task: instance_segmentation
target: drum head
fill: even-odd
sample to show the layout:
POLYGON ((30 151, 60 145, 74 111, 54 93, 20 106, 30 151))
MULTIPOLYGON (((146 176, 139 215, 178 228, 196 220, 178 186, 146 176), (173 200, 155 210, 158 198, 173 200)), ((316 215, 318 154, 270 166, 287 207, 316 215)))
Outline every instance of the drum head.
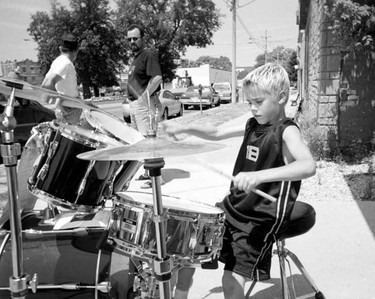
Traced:
POLYGON ((104 132, 109 133, 123 141, 128 144, 134 144, 145 138, 142 134, 136 130, 132 128, 125 122, 113 115, 96 109, 92 109, 85 114, 87 120, 91 126, 99 130, 104 132))
POLYGON ((103 134, 97 133, 91 130, 73 125, 62 123, 56 121, 53 126, 63 134, 61 135, 65 137, 81 144, 88 145, 95 148, 106 147, 110 147, 123 146, 123 144, 114 139, 103 134))
MULTIPOLYGON (((162 200, 163 208, 167 209, 170 211, 179 211, 189 213, 196 213, 208 215, 216 215, 224 213, 220 208, 203 203, 198 202, 165 195, 162 195, 162 200)), ((136 206, 153 207, 153 194, 144 192, 116 192, 117 198, 117 202, 121 203, 122 202, 136 206)))

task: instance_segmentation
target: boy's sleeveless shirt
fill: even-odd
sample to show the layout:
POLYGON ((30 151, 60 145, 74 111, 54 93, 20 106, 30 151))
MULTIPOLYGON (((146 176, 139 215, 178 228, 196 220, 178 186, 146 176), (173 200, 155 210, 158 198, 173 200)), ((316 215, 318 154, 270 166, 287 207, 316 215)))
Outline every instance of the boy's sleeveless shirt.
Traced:
MULTIPOLYGON (((233 171, 233 176, 241 172, 255 171, 278 167, 285 165, 282 153, 282 136, 285 128, 292 125, 297 126, 292 120, 286 119, 278 123, 271 125, 264 125, 258 124, 255 118, 250 118, 247 122, 244 138, 233 171)), ((222 208, 226 212, 227 220, 236 227, 246 232, 250 232, 253 225, 262 224, 266 224, 273 225, 278 210, 277 203, 273 203, 253 192, 247 193, 234 188, 232 181, 231 186, 230 193, 218 206, 222 208)), ((257 186, 258 189, 274 197, 278 198, 278 205, 282 202, 286 202, 286 211, 288 215, 298 195, 300 189, 301 181, 294 181, 284 185, 283 182, 277 182, 265 183, 257 186)))

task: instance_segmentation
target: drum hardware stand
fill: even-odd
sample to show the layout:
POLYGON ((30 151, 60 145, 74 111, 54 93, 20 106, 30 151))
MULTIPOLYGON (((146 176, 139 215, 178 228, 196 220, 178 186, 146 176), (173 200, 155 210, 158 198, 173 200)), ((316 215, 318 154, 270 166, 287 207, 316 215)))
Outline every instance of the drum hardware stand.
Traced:
POLYGON ((25 298, 28 290, 28 283, 31 287, 33 292, 36 293, 37 281, 37 276, 36 273, 30 281, 29 276, 24 273, 23 264, 22 239, 22 227, 20 215, 20 209, 18 203, 18 189, 17 166, 17 158, 21 153, 21 149, 20 144, 14 142, 14 130, 17 123, 14 117, 15 93, 16 89, 23 89, 23 84, 12 82, 7 82, 6 85, 12 88, 12 90, 6 106, 3 113, 0 117, 0 127, 3 143, 1 146, 1 152, 6 170, 7 176, 7 181, 9 197, 11 238, 13 275, 9 279, 11 295, 12 298, 25 298))
MULTIPOLYGON (((163 209, 161 189, 161 168, 164 168, 165 163, 163 158, 155 158, 153 159, 145 159, 144 164, 144 168, 149 171, 149 175, 151 180, 153 199, 154 214, 153 219, 155 225, 155 229, 157 250, 157 258, 153 260, 154 275, 159 285, 160 298, 167 299, 172 299, 171 293, 170 282, 172 274, 172 262, 170 257, 167 252, 166 245, 166 225, 167 217, 164 213, 163 209)), ((152 115, 151 110, 151 104, 149 92, 147 91, 147 100, 149 111, 149 131, 148 129, 146 138, 156 138, 158 125, 158 109, 156 106, 155 115, 152 115)))
MULTIPOLYGON (((58 285, 50 284, 46 284, 38 285, 38 289, 59 289, 75 291, 75 290, 88 289, 95 289, 103 293, 107 293, 110 291, 111 287, 109 282, 105 281, 102 282, 96 285, 81 285, 79 282, 75 283, 70 283, 58 285)), ((10 288, 8 287, 0 287, 0 290, 10 290, 10 288)), ((31 282, 29 288, 33 289, 32 288, 31 282)))
MULTIPOLYGON (((165 225, 167 218, 163 211, 161 188, 161 169, 165 164, 163 157, 157 159, 146 159, 144 163, 144 168, 149 171, 149 175, 150 175, 153 193, 154 213, 154 218, 157 248, 157 257, 154 261, 155 278, 159 282, 160 298, 167 299, 171 299, 171 295, 170 282, 172 270, 171 260, 167 253, 166 244, 166 234, 165 225)), ((153 138, 152 136, 147 138, 153 138)))

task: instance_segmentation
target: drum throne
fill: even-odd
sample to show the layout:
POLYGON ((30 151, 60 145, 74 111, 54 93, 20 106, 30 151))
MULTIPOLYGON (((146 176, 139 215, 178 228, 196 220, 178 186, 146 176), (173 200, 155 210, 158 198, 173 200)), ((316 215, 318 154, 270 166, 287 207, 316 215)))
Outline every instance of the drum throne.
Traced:
MULTIPOLYGON (((290 269, 290 260, 293 262, 309 285, 313 289, 314 293, 307 298, 323 299, 325 298, 322 292, 321 292, 296 255, 285 247, 286 239, 301 235, 309 231, 315 225, 315 211, 312 206, 306 203, 297 201, 295 204, 292 212, 288 224, 281 229, 278 235, 275 236, 275 248, 272 254, 277 255, 279 261, 281 290, 283 299, 288 299, 297 298, 294 289, 293 279, 290 277, 291 281, 292 279, 291 288, 289 285, 285 265, 288 264, 290 269)), ((249 298, 252 291, 257 281, 253 281, 249 289, 246 294, 245 298, 249 298)))

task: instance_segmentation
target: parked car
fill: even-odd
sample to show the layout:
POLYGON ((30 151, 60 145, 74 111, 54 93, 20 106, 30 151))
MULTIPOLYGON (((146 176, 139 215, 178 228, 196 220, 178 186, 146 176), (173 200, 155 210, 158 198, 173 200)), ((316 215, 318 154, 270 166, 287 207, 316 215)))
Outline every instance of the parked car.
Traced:
MULTIPOLYGON (((21 151, 31 135, 32 128, 40 123, 50 121, 56 118, 54 111, 45 107, 41 104, 35 101, 32 101, 25 99, 16 98, 14 110, 13 114, 16 120, 17 124, 14 130, 14 143, 19 143, 21 146, 21 151)), ((0 113, 3 113, 6 104, 5 97, 2 97, 3 100, 0 103, 0 113)), ((0 154, 0 164, 3 164, 3 160, 0 154)), ((2 138, 0 138, 0 143, 3 143, 2 138)))
POLYGON ((186 91, 186 92, 181 95, 181 101, 184 105, 184 108, 187 108, 189 106, 200 106, 201 102, 203 107, 212 108, 220 105, 220 98, 219 94, 215 91, 215 89, 211 87, 205 86, 202 87, 202 91, 201 100, 200 97, 199 90, 199 86, 190 86, 186 91))
MULTIPOLYGON (((159 120, 166 120, 170 118, 172 116, 176 116, 178 117, 183 115, 183 105, 179 98, 173 94, 173 93, 166 89, 162 89, 158 92, 158 96, 162 106, 162 113, 160 116, 159 120)), ((130 123, 130 111, 129 102, 126 98, 122 105, 122 107, 124 119, 127 123, 130 123)))
MULTIPOLYGON (((222 103, 230 103, 232 99, 232 88, 230 83, 228 82, 223 82, 219 83, 215 83, 213 84, 213 88, 217 91, 220 97, 222 103)), ((236 87, 236 100, 238 103, 239 95, 238 90, 236 87)))

